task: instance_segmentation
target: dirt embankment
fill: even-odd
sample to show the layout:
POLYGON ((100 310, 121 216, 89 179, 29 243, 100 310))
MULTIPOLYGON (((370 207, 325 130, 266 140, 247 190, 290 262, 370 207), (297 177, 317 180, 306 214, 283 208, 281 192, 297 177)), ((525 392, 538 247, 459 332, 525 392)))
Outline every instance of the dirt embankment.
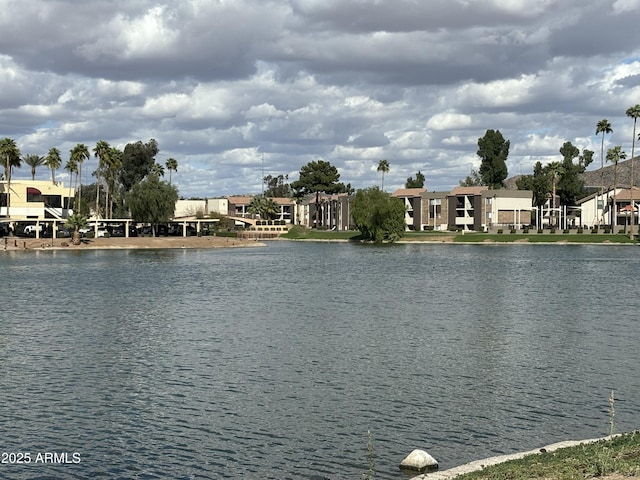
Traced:
POLYGON ((41 239, 14 237, 5 237, 0 239, 0 250, 8 251, 13 250, 35 250, 58 249, 78 250, 99 249, 151 249, 174 248, 199 249, 264 246, 260 241, 223 237, 214 237, 210 236, 202 237, 193 236, 193 237, 137 237, 125 238, 119 237, 88 239, 82 239, 81 245, 73 245, 71 239, 53 239, 49 238, 41 239))

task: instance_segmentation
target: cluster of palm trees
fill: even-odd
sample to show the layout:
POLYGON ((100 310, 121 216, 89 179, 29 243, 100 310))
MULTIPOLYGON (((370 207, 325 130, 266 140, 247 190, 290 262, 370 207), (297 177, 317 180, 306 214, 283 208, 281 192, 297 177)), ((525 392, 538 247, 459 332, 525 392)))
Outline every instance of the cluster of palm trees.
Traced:
MULTIPOLYGON (((597 123, 595 132, 596 136, 602 133, 601 146, 601 183, 600 194, 603 195, 604 183, 604 161, 611 162, 614 166, 614 183, 613 187, 614 195, 613 201, 614 209, 616 204, 617 174, 617 166, 619 161, 626 159, 626 154, 622 149, 621 144, 608 149, 605 158, 604 149, 604 141, 605 135, 613 132, 613 128, 607 119, 602 119, 597 123)), ((631 157, 630 174, 630 203, 631 207, 630 224, 630 236, 633 237, 633 230, 635 213, 634 202, 634 185, 635 181, 634 174, 634 168, 635 146, 636 139, 640 140, 640 135, 636 136, 636 129, 637 119, 640 118, 640 103, 626 109, 626 116, 633 119, 633 127, 631 157)), ((614 224, 616 215, 614 213, 614 224)))
MULTIPOLYGON (((54 147, 50 148, 46 156, 31 154, 22 155, 14 139, 4 137, 0 142, 0 163, 4 168, 4 177, 7 181, 7 217, 9 216, 11 177, 14 168, 20 168, 23 162, 31 168, 31 176, 34 181, 37 167, 44 165, 51 170, 52 182, 56 183, 55 173, 62 165, 62 158, 60 150, 54 147)), ((96 216, 100 217, 99 205, 101 180, 104 179, 105 193, 106 217, 111 219, 112 213, 109 200, 110 195, 114 188, 118 172, 122 165, 123 152, 117 148, 113 147, 106 141, 100 139, 93 149, 93 154, 98 160, 98 167, 95 173, 96 179, 96 216)), ((77 199, 73 209, 80 213, 82 198, 82 164, 91 158, 91 152, 85 144, 79 143, 70 150, 69 158, 64 167, 69 174, 70 182, 69 181, 70 194, 75 173, 75 184, 73 188, 76 193, 77 199)), ((178 162, 173 157, 166 160, 166 167, 169 172, 169 183, 171 183, 171 172, 177 172, 178 162)), ((156 163, 151 169, 151 173, 159 176, 164 176, 164 167, 156 163)))

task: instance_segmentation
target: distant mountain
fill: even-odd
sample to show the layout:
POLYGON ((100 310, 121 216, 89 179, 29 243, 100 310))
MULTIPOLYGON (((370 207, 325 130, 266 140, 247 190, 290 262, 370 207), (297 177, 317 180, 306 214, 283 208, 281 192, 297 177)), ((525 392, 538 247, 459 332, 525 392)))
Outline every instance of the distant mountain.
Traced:
MULTIPOLYGON (((587 189, 594 188, 599 188, 601 184, 601 173, 605 188, 613 187, 614 179, 614 165, 606 163, 604 168, 585 172, 581 176, 587 189)), ((617 174, 617 187, 628 188, 631 172, 631 160, 627 159, 618 163, 617 174)), ((634 175, 635 179, 634 186, 640 186, 640 156, 634 157, 634 175)), ((505 179, 505 185, 507 189, 513 190, 517 189, 516 182, 520 177, 520 175, 505 179)))

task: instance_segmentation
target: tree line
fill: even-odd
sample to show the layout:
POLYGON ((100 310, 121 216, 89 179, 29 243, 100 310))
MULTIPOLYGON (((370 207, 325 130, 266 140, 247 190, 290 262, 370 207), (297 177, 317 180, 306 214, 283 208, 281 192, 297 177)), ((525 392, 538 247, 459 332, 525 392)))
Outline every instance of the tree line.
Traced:
MULTIPOLYGON (((69 152, 69 156, 64 168, 69 173, 70 187, 75 193, 72 205, 66 206, 73 209, 75 214, 85 218, 93 212, 97 218, 131 218, 136 221, 155 223, 172 218, 178 196, 177 189, 171 185, 171 172, 177 172, 178 162, 173 158, 167 159, 164 166, 156 162, 155 158, 159 151, 158 143, 152 139, 145 143, 141 141, 127 144, 122 151, 103 140, 98 141, 92 151, 83 143, 76 144, 69 152), (95 182, 89 185, 83 185, 82 165, 93 156, 98 159, 98 167, 90 174, 95 178, 95 182), (164 177, 165 167, 169 172, 169 182, 160 181, 160 177, 164 177)), ((45 166, 51 170, 52 182, 56 183, 56 171, 60 169, 63 163, 61 151, 53 146, 45 156, 30 154, 22 155, 15 141, 10 138, 0 139, 0 164, 4 169, 3 177, 7 180, 7 216, 9 216, 10 200, 10 184, 13 171, 24 163, 31 168, 31 176, 34 180, 38 166, 45 166)))

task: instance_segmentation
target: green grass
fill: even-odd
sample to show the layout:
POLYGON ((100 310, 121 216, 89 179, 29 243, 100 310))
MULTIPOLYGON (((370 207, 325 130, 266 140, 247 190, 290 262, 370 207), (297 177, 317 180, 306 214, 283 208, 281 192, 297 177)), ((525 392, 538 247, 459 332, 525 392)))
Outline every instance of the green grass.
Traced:
MULTIPOLYGON (((559 233, 551 234, 547 233, 543 234, 524 234, 520 233, 516 234, 461 233, 445 231, 430 232, 406 232, 401 240, 408 241, 431 241, 438 242, 444 239, 453 237, 453 242, 466 243, 481 243, 485 242, 504 243, 512 243, 518 241, 526 241, 530 243, 546 243, 555 242, 578 243, 590 243, 594 244, 605 243, 627 244, 637 242, 621 234, 567 234, 559 233)), ((280 238, 294 240, 343 241, 357 241, 361 238, 359 232, 353 231, 337 231, 317 230, 294 226, 280 238)))
POLYGON ((334 231, 309 229, 298 226, 293 226, 287 233, 280 236, 280 238, 296 240, 334 240, 338 241, 358 240, 360 237, 360 233, 356 231, 334 231))
POLYGON ((565 234, 561 233, 549 234, 498 234, 476 233, 463 234, 457 234, 454 240, 455 242, 478 243, 488 241, 499 243, 509 243, 525 240, 530 243, 543 243, 556 242, 579 243, 591 243, 595 244, 602 243, 636 243, 636 241, 628 239, 628 236, 617 234, 565 234))
POLYGON ((455 477, 459 480, 525 480, 534 479, 557 480, 574 480, 599 477, 616 473, 625 476, 640 476, 640 431, 619 436, 609 440, 602 440, 594 443, 565 448, 550 452, 527 456, 519 460, 514 460, 487 467, 480 471, 474 472, 455 477))

